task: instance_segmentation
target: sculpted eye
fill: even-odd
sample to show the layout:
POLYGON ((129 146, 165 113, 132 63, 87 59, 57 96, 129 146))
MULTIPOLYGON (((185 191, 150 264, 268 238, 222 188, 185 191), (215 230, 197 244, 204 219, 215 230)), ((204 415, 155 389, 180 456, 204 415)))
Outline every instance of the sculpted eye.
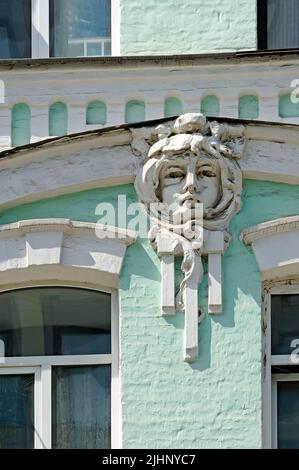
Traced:
POLYGON ((165 176, 167 178, 172 178, 174 179, 179 178, 183 178, 185 176, 185 172, 182 170, 178 168, 171 168, 166 171, 165 176))
POLYGON ((197 172, 198 177, 206 177, 210 178, 212 177, 216 177, 216 173, 211 169, 205 169, 201 168, 203 169, 199 169, 198 174, 197 172))

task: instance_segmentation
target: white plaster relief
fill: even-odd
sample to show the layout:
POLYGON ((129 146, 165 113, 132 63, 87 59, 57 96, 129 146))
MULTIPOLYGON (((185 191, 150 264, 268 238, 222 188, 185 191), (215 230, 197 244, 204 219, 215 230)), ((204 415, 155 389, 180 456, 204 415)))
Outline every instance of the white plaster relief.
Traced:
POLYGON ((5 273, 5 277, 12 271, 22 268, 53 266, 57 265, 63 268, 75 267, 94 271, 94 278, 108 276, 113 287, 117 286, 119 275, 127 246, 133 243, 137 235, 131 231, 89 223, 72 221, 65 219, 36 219, 0 226, 0 273, 5 273), (100 240, 97 235, 101 235, 100 240))
POLYGON ((244 145, 244 126, 234 126, 207 121, 205 117, 198 113, 188 113, 181 116, 174 122, 168 122, 151 129, 133 129, 132 149, 139 158, 140 166, 135 182, 136 191, 152 222, 149 238, 161 259, 162 289, 162 313, 167 315, 175 314, 175 306, 185 313, 184 360, 190 362, 196 359, 198 352, 198 319, 198 287, 203 277, 202 255, 209 255, 209 313, 222 313, 222 286, 221 257, 230 240, 228 225, 231 219, 241 208, 242 175, 238 160, 242 157, 244 145), (183 256, 181 267, 184 277, 176 297, 176 306, 173 295, 175 256, 183 256))
POLYGON ((251 245, 257 261, 263 280, 269 280, 276 279, 298 275, 299 263, 299 216, 292 216, 262 223, 243 231, 241 235, 241 240, 246 244, 251 245))

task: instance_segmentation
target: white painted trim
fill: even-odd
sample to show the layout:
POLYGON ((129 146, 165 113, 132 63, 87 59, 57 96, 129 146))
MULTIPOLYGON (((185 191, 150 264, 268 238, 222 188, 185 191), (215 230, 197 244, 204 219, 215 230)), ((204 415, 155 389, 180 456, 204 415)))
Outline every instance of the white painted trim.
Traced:
POLYGON ((273 449, 277 449, 278 445, 277 438, 277 389, 277 381, 273 378, 271 384, 271 395, 270 393, 271 401, 271 412, 272 423, 271 428, 271 448, 273 449))
POLYGON ((32 219, 20 221, 14 223, 2 225, 0 227, 0 238, 7 235, 35 233, 48 231, 51 232, 62 232, 67 235, 74 234, 84 236, 92 235, 96 237, 100 240, 114 240, 119 241, 123 244, 128 246, 136 241, 137 235, 135 231, 107 225, 93 223, 89 222, 75 221, 69 219, 51 218, 47 219, 32 219))
POLYGON ((262 329, 263 333, 262 342, 263 347, 261 361, 262 359, 262 445, 266 450, 271 448, 271 401, 271 309, 270 311, 271 303, 271 295, 265 291, 264 296, 264 300, 262 308, 262 329))
POLYGON ((114 288, 118 286, 118 280, 127 245, 131 244, 136 238, 135 232, 104 225, 72 221, 65 219, 35 219, 6 225, 0 228, 0 272, 5 273, 5 276, 0 277, 0 285, 16 285, 24 280, 24 271, 31 282, 49 281, 54 280, 79 282, 83 278, 87 284, 107 285, 114 288))
POLYGON ((285 233, 296 230, 299 230, 299 215, 294 216, 286 217, 264 222, 257 225, 244 230, 241 235, 241 240, 246 244, 251 244, 261 239, 282 233, 285 233))
POLYGON ((23 367, 1 368, 0 366, 0 375, 26 375, 26 374, 34 376, 34 422, 34 449, 43 449, 42 430, 42 424, 41 401, 41 372, 40 367, 23 367))
POLYGON ((291 355, 272 355, 271 358, 271 365, 274 366, 281 366, 294 365, 294 362, 292 362, 291 355))
POLYGON ((41 365, 41 401, 42 431, 43 449, 52 449, 52 368, 50 364, 48 365, 41 365))
POLYGON ((244 243, 252 245, 253 251, 256 257, 261 274, 263 280, 270 280, 295 276, 299 274, 299 216, 293 216, 266 222, 247 229, 243 231, 240 238, 244 243))
POLYGON ((272 448, 277 450, 278 446, 277 425, 277 383, 280 382, 286 382, 294 381, 299 382, 299 375, 298 373, 290 374, 292 373, 288 374, 273 374, 272 379, 272 404, 273 402, 272 411, 272 448))
POLYGON ((120 54, 120 9, 119 0, 111 0, 111 42, 112 48, 111 52, 113 56, 119 56, 120 54))
MULTIPOLYGON (((75 355, 69 356, 65 355, 61 356, 53 356, 11 357, 7 357, 1 360, 0 368, 15 367, 15 366, 26 367, 42 366, 42 367, 46 368, 50 366, 58 366, 89 365, 93 365, 97 364, 101 365, 110 364, 112 363, 112 354, 104 354, 102 355, 75 355)), ((81 289, 83 287, 77 287, 81 289)))
POLYGON ((289 285, 285 280, 284 283, 274 285, 269 288, 264 289, 263 314, 263 329, 264 333, 263 342, 263 352, 264 356, 263 361, 262 401, 262 422, 263 428, 262 432, 263 440, 263 448, 277 448, 277 389, 276 378, 278 377, 282 380, 299 380, 299 374, 272 374, 271 366, 279 366, 292 365, 290 355, 271 355, 271 296, 275 294, 280 294, 285 295, 299 293, 299 284, 289 285))
POLYGON ((45 58, 49 57, 49 0, 32 0, 32 58, 45 58))
POLYGON ((110 361, 111 365, 111 445, 113 449, 117 449, 122 448, 122 435, 121 398, 121 380, 119 367, 120 367, 119 339, 120 335, 119 322, 119 305, 117 293, 115 291, 111 293, 111 343, 112 353, 110 361))
MULTIPOLYGON (((32 16, 32 58, 50 58, 50 21, 49 0, 31 0, 32 16)), ((111 0, 111 44, 112 48, 111 53, 113 55, 120 55, 120 17, 119 0, 111 0)))

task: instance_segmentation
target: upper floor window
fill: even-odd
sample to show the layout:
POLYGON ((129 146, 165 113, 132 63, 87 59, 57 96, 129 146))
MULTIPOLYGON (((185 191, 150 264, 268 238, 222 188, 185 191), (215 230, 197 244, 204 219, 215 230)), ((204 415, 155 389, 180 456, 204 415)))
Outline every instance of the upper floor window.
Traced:
POLYGON ((298 0, 258 0, 258 49, 280 49, 299 48, 299 30, 298 26, 299 20, 299 4, 298 0))
POLYGON ((26 58, 31 56, 31 32, 32 26, 31 17, 32 15, 31 0, 0 0, 0 59, 17 58, 26 58))
POLYGON ((0 59, 58 57, 76 57, 107 56, 111 55, 112 47, 111 21, 112 11, 115 18, 115 10, 116 0, 0 0, 0 59))
POLYGON ((55 57, 101 56, 111 55, 111 0, 50 0, 50 56, 55 57))

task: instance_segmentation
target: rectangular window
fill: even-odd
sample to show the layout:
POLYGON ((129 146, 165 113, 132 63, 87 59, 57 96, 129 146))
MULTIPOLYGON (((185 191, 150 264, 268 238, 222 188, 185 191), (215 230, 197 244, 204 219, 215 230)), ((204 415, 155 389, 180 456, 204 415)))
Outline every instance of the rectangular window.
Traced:
POLYGON ((266 351, 264 393, 264 427, 266 447, 285 449, 299 449, 299 342, 299 288, 285 286, 280 288, 274 288, 268 298, 266 309, 267 314, 266 323, 266 351))
POLYGON ((50 0, 50 57, 75 57, 98 56, 111 55, 111 0, 50 0))
POLYGON ((31 43, 32 21, 31 0, 0 0, 0 59, 29 58, 31 57, 31 43))
POLYGON ((298 26, 299 22, 299 4, 298 0, 257 0, 258 16, 258 49, 284 49, 299 48, 299 30, 298 26))
POLYGON ((91 57, 110 56, 113 48, 113 54, 119 54, 119 48, 117 43, 119 39, 118 30, 118 0, 0 0, 0 59, 38 58, 57 57, 91 57))
POLYGON ((37 287, 0 293, 0 449, 50 448, 65 449, 106 449, 117 445, 116 429, 113 423, 117 421, 118 405, 114 397, 118 394, 117 386, 118 366, 118 331, 115 307, 114 293, 67 287, 37 287))

